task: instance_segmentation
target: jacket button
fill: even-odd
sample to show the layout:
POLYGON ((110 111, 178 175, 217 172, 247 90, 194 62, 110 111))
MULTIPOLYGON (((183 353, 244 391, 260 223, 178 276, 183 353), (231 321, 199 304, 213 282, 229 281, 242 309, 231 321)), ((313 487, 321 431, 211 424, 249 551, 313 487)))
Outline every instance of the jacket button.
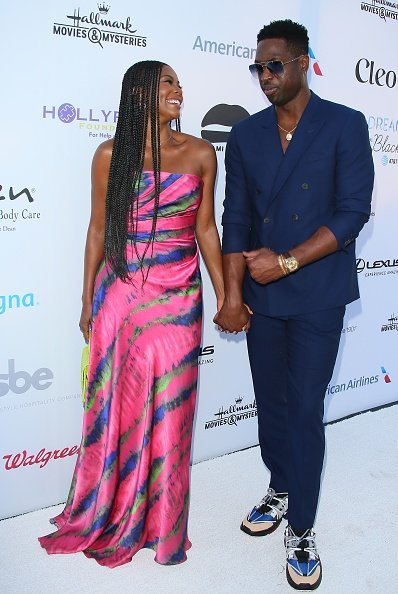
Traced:
POLYGON ((261 194, 262 192, 260 188, 256 188, 256 194, 261 194))
POLYGON ((292 216, 292 220, 295 221, 299 220, 299 215, 296 213, 295 212, 292 216))
POLYGON ((308 183, 304 182, 306 183, 303 183, 301 187, 302 187, 303 190, 307 190, 309 187, 308 183))
POLYGON ((267 217, 266 218, 265 217, 263 221, 264 223, 265 224, 269 224, 271 221, 271 219, 267 217))

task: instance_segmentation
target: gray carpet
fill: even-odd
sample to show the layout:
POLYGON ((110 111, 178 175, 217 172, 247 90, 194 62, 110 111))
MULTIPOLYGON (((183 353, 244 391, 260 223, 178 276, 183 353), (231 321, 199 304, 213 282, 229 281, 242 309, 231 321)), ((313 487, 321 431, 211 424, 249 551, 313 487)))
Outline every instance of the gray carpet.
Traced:
MULTIPOLYGON (((130 564, 112 570, 101 567, 81 554, 48 556, 40 547, 36 538, 52 530, 48 518, 60 512, 61 505, 0 522, 0 590, 2 594, 130 594, 231 593, 260 594, 294 592, 285 582, 284 563, 283 527, 268 537, 252 538, 238 530, 242 515, 265 494, 268 478, 260 460, 259 448, 247 450, 195 465, 192 470, 192 494, 189 533, 193 546, 188 553, 188 562, 177 566, 166 567, 153 563, 153 551, 140 551, 130 564)), ((331 594, 396 593, 398 588, 395 572, 398 536, 398 454, 397 441, 398 405, 375 412, 370 412, 327 427, 327 451, 321 499, 316 526, 317 540, 323 564, 324 578, 318 592, 331 594)))

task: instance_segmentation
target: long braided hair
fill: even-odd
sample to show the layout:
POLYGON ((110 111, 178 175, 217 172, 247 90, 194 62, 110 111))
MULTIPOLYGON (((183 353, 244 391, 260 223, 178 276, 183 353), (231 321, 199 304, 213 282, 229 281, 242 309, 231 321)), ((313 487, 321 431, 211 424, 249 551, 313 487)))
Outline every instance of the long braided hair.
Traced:
MULTIPOLYGON (((159 205, 161 160, 160 153, 159 109, 159 84, 163 62, 155 61, 141 61, 130 67, 125 73, 122 84, 118 121, 114 139, 106 199, 105 243, 105 257, 118 277, 127 283, 130 279, 126 255, 126 246, 128 239, 128 228, 129 216, 132 221, 132 240, 143 276, 143 283, 149 272, 149 265, 144 275, 143 269, 145 257, 154 240, 159 205), (138 190, 144 163, 148 120, 150 124, 150 137, 154 178, 154 212, 151 232, 143 252, 140 256, 135 248, 138 230, 138 190)), ((177 130, 181 129, 177 121, 177 130)))

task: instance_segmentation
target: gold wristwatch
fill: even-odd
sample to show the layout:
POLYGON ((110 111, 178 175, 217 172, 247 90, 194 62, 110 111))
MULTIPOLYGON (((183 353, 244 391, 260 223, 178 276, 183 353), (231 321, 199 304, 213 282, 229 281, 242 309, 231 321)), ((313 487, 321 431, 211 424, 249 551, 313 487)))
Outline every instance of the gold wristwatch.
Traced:
POLYGON ((285 252, 283 255, 284 263, 287 269, 289 274, 294 272, 298 270, 299 266, 299 263, 297 259, 292 255, 288 252, 285 252))

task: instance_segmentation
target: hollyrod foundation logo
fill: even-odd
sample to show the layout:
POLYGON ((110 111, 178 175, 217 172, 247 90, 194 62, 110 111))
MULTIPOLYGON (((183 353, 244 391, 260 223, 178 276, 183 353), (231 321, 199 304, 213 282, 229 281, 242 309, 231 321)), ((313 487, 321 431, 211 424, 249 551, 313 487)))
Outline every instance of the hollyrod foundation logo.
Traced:
POLYGON ((55 120, 68 125, 73 124, 81 130, 88 132, 88 136, 92 138, 109 139, 113 137, 115 131, 118 118, 118 111, 83 107, 75 107, 72 103, 66 102, 59 106, 49 105, 43 105, 42 114, 43 119, 55 120))
POLYGON ((243 403, 244 397, 239 395, 235 400, 235 403, 230 405, 226 410, 222 405, 214 415, 215 419, 210 420, 205 422, 204 429, 212 429, 227 425, 237 426, 238 422, 244 421, 257 416, 257 408, 255 400, 247 404, 243 403))
POLYGON ((398 20, 398 4, 394 2, 387 0, 373 0, 370 2, 361 2, 361 10, 378 17, 386 21, 386 19, 398 20))
POLYGON ((63 18, 67 18, 66 22, 60 23, 57 22, 53 23, 53 34, 65 37, 84 39, 103 48, 103 43, 112 43, 123 45, 138 47, 146 47, 147 43, 146 36, 136 34, 138 30, 132 23, 130 16, 122 19, 115 19, 107 15, 111 6, 104 3, 97 5, 98 10, 91 12, 87 15, 80 13, 80 8, 75 8, 72 14, 68 14, 63 18))
POLYGON ((4 186, 0 184, 0 232, 11 232, 17 230, 17 223, 25 222, 29 223, 36 222, 41 218, 41 212, 33 207, 34 197, 36 189, 21 186, 9 185, 4 186))

